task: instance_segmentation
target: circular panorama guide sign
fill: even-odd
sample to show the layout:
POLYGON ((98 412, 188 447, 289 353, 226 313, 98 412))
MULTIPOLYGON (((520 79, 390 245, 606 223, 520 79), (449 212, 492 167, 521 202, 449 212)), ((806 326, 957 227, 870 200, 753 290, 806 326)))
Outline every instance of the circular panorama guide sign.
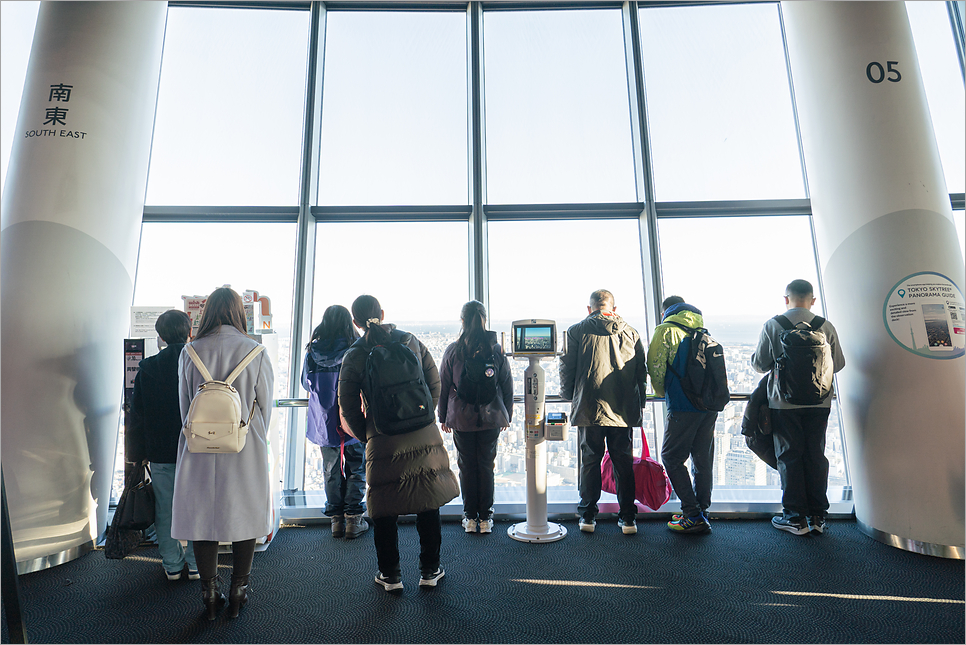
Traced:
POLYGON ((883 309, 884 323, 891 337, 903 348, 920 356, 935 359, 951 359, 963 356, 966 351, 966 319, 963 294, 951 280, 942 274, 931 272, 920 272, 906 277, 895 285, 886 297, 883 309))

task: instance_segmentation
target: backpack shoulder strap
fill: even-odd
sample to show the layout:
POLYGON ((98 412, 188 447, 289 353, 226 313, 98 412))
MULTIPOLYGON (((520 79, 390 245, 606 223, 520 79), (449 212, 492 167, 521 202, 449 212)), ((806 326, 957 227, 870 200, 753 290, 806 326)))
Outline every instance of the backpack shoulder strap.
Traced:
POLYGON ((195 350, 190 344, 186 344, 185 347, 190 358, 199 371, 206 382, 213 380, 210 373, 195 350))
POLYGON ((818 331, 826 321, 826 319, 819 316, 815 316, 810 323, 810 327, 812 331, 818 331))
POLYGON ((772 318, 777 321, 781 325, 783 329, 787 330, 791 330, 795 327, 787 317, 782 314, 778 314, 772 318))
POLYGON ((696 328, 692 328, 672 320, 665 321, 665 323, 674 325, 685 331, 690 336, 695 330, 696 332, 696 328))
POLYGON ((258 355, 261 351, 265 349, 264 345, 259 344, 249 352, 229 375, 225 381, 230 386, 233 382, 244 370, 258 355))

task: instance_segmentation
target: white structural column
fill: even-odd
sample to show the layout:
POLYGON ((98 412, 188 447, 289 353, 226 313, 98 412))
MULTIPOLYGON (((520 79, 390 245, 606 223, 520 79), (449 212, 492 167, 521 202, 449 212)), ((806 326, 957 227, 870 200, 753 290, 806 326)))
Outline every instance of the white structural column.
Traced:
POLYGON ((2 461, 16 554, 22 570, 29 570, 31 562, 57 563, 90 543, 106 526, 123 384, 123 339, 127 335, 158 86, 167 2, 43 2, 40 8, 2 202, 2 240, 0 276, 2 283, 2 461))
POLYGON ((817 245, 821 262, 828 316, 838 329, 847 363, 838 380, 857 519, 865 533, 898 547, 945 557, 964 557, 964 394, 966 390, 963 307, 964 267, 909 22, 902 2, 790 2, 781 3, 803 144, 817 245))

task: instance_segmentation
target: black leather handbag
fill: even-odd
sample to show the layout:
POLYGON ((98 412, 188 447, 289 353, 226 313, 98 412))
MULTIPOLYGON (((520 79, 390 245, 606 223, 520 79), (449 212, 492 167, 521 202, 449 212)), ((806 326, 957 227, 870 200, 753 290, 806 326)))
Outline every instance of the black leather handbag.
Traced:
POLYGON ((155 522, 155 495, 152 482, 149 462, 145 460, 140 468, 133 472, 117 505, 115 521, 118 530, 142 530, 147 528, 155 522))

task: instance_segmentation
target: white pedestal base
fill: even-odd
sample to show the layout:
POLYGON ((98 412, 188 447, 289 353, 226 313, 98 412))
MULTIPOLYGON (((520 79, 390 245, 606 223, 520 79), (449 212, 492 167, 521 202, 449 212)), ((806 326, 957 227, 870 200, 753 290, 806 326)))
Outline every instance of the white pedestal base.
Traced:
POLYGON ((564 538, 567 534, 566 528, 558 524, 551 522, 547 522, 547 525, 542 530, 529 527, 528 522, 521 522, 509 527, 507 532, 509 537, 515 540, 524 542, 537 543, 553 542, 564 538))

